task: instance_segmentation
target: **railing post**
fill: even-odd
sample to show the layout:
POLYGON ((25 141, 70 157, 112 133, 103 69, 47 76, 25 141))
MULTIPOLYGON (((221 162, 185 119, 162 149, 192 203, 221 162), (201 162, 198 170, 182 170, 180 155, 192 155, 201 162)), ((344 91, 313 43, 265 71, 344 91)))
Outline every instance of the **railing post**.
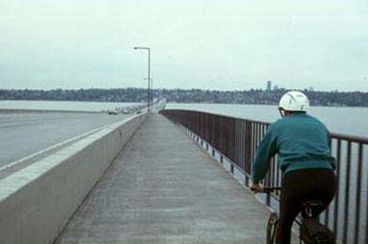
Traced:
MULTIPOLYGON (((354 243, 358 243, 359 241, 360 217, 360 205, 361 195, 361 191, 362 183, 361 185, 362 177, 362 172, 363 152, 363 144, 360 143, 358 149, 358 162, 357 177, 356 197, 355 216, 355 230, 354 243)), ((368 226, 366 226, 366 232, 368 227, 368 226)))
POLYGON ((245 138, 245 156, 244 171, 246 175, 246 185, 248 185, 249 181, 249 177, 248 177, 251 173, 251 168, 252 150, 252 124, 250 121, 246 121, 245 138))
POLYGON ((344 205, 345 203, 344 210, 344 220, 343 243, 347 243, 348 234, 349 216, 349 210, 350 206, 349 202, 350 198, 349 199, 350 193, 350 171, 351 167, 350 163, 351 161, 351 142, 349 141, 347 145, 346 165, 346 170, 345 175, 346 173, 345 182, 345 198, 344 205))

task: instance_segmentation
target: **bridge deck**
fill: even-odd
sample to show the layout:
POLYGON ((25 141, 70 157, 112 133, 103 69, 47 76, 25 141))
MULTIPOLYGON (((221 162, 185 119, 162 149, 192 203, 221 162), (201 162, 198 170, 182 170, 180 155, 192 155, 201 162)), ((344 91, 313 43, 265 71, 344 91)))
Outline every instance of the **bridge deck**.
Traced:
POLYGON ((174 125, 160 115, 152 115, 133 138, 99 182, 65 229, 57 242, 64 244, 89 243, 129 244, 140 243, 214 243, 265 244, 265 233, 268 211, 255 200, 253 196, 239 185, 220 165, 203 152, 185 135, 174 125))

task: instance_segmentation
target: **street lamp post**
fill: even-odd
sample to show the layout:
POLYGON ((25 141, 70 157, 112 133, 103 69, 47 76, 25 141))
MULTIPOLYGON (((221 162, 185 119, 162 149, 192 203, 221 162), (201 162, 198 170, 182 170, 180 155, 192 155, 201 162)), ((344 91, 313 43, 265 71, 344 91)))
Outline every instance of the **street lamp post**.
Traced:
MULTIPOLYGON (((151 77, 149 81, 150 83, 149 82, 150 86, 150 98, 151 112, 152 110, 153 102, 154 98, 154 94, 153 83, 154 79, 151 77)), ((148 80, 148 78, 144 78, 144 80, 148 80)))
POLYGON ((143 50, 147 50, 148 52, 148 75, 147 79, 148 81, 147 98, 147 111, 150 112, 151 101, 150 92, 151 94, 150 89, 150 80, 151 82, 150 73, 150 48, 146 47, 134 47, 135 50, 139 49, 143 50))

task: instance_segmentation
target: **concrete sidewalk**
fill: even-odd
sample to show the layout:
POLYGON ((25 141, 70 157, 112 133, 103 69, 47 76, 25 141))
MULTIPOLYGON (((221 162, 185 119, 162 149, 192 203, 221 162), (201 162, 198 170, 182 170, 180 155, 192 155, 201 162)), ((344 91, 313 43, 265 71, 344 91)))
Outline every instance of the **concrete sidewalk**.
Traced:
POLYGON ((61 244, 98 244, 102 243, 117 244, 126 244, 145 243, 149 244, 174 243, 192 244, 197 243, 214 243, 265 244, 266 224, 269 213, 254 197, 243 188, 216 162, 205 153, 187 136, 174 125, 162 116, 157 114, 151 116, 133 138, 99 182, 65 229, 56 243, 61 244))

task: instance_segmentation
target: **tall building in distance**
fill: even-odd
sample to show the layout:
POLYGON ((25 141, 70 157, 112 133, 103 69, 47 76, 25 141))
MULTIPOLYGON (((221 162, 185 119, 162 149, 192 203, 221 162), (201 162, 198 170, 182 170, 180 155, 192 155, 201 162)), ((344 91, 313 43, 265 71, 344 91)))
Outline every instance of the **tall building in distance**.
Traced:
POLYGON ((272 82, 271 81, 267 81, 267 91, 271 91, 272 87, 271 89, 272 85, 272 82))

